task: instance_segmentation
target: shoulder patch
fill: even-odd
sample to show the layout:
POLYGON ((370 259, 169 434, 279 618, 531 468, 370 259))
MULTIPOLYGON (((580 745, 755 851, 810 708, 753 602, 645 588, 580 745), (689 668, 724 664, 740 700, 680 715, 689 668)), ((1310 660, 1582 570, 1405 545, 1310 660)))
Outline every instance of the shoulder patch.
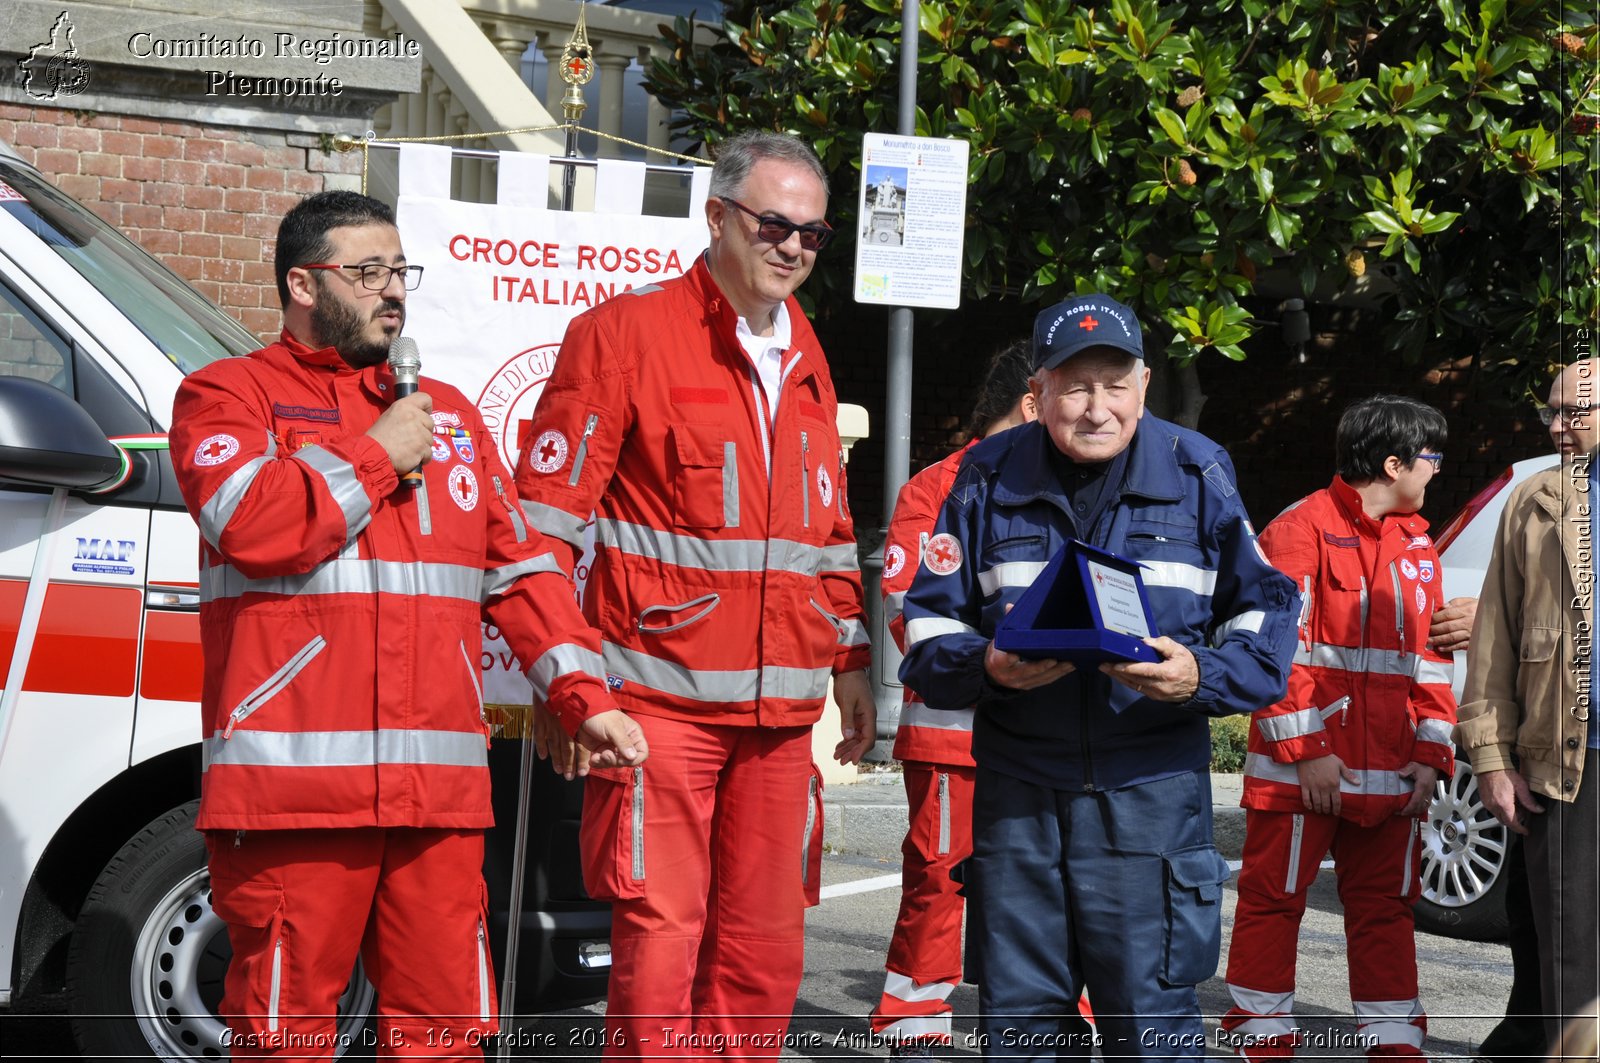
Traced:
POLYGON ((954 536, 948 533, 939 533, 929 540, 924 551, 923 562, 930 571, 937 575, 949 575, 959 570, 963 560, 963 552, 960 544, 954 536))
POLYGON ((887 549, 884 556, 884 564, 883 577, 888 578, 893 578, 903 571, 906 560, 905 550, 899 544, 891 544, 887 549))
POLYGON ((194 464, 202 466, 213 466, 223 464, 235 456, 240 450, 239 442, 234 436, 224 433, 218 433, 207 438, 197 445, 193 458, 194 464))
POLYGON ((954 498, 962 505, 967 505, 982 491, 985 478, 983 474, 976 466, 968 464, 961 469, 951 487, 950 496, 954 498))
POLYGON ((1203 470, 1203 476, 1226 497, 1231 497, 1235 492, 1235 487, 1226 474, 1219 463, 1214 462, 1203 470))

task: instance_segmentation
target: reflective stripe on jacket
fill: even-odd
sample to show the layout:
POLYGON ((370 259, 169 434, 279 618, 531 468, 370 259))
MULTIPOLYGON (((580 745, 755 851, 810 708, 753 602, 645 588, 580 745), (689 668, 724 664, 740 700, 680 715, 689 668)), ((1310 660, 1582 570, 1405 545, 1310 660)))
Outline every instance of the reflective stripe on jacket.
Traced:
POLYGON ((218 361, 187 377, 176 396, 171 439, 173 464, 187 505, 199 524, 204 736, 200 828, 244 829, 367 826, 483 827, 491 824, 482 689, 482 620, 490 615, 526 664, 540 694, 566 706, 573 721, 608 705, 595 646, 559 659, 551 653, 578 622, 569 582, 549 554, 539 554, 530 542, 508 472, 473 406, 453 387, 426 379, 438 433, 421 488, 401 488, 386 451, 365 433, 389 404, 394 381, 385 366, 353 370, 331 349, 312 351, 285 333, 279 342, 246 358, 218 361))
POLYGON ((1183 705, 1152 701, 1092 668, 1081 668, 1052 684, 1029 692, 999 689, 986 678, 984 654, 1000 619, 1069 536, 1080 535, 1052 465, 1054 446, 1042 422, 1024 425, 985 440, 969 451, 939 518, 937 534, 905 600, 907 651, 900 677, 937 707, 978 706, 972 748, 977 764, 1055 789, 1110 789, 1206 769, 1210 748, 1207 716, 1253 711, 1282 697, 1288 675, 1298 598, 1292 584, 1262 556, 1235 487, 1230 459, 1213 441, 1144 413, 1131 444, 1124 479, 1096 525, 1080 534, 1093 544, 1144 563, 1143 577, 1159 632, 1190 648, 1199 667, 1200 687, 1183 705), (937 549, 940 572, 928 564, 937 549))
POLYGON ((518 466, 517 486, 537 542, 571 572, 590 513, 595 514, 595 558, 584 595, 585 626, 572 637, 599 639, 611 692, 628 711, 705 722, 783 726, 810 724, 819 717, 831 674, 867 667, 869 656, 858 563, 835 418, 837 403, 826 360, 797 302, 788 301, 793 346, 785 353, 776 416, 772 416, 754 367, 736 337, 737 314, 717 289, 702 258, 687 275, 610 299, 570 323, 551 378, 541 394, 518 466))
MULTIPOLYGON (((977 440, 912 476, 900 489, 884 543, 884 564, 881 588, 885 601, 885 620, 901 651, 905 651, 903 601, 921 564, 924 545, 933 533, 939 514, 965 454, 976 444, 977 440)), ((972 767, 971 740, 974 708, 940 710, 929 707, 912 687, 906 684, 893 751, 895 759, 972 767)))
POLYGON ((1413 761, 1433 767, 1448 777, 1454 765, 1451 732, 1455 719, 1451 661, 1427 646, 1431 617, 1442 603, 1442 572, 1423 519, 1417 514, 1387 516, 1380 524, 1364 514, 1358 493, 1337 476, 1332 485, 1297 502, 1262 530, 1261 543, 1270 560, 1301 588, 1303 607, 1287 697, 1253 715, 1245 773, 1244 806, 1261 810, 1304 811, 1295 762, 1336 754, 1362 781, 1341 783, 1341 816, 1371 823, 1392 814, 1407 802, 1414 786, 1398 772, 1413 761))

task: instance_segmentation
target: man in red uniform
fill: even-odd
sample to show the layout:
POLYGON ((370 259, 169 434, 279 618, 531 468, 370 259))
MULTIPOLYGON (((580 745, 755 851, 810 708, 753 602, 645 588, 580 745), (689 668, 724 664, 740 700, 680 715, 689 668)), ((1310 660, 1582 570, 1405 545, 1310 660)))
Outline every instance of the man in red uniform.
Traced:
POLYGON ((381 1052, 396 1057, 470 1053, 497 1026, 482 879, 483 830, 492 824, 479 654, 484 617, 506 632, 537 690, 603 765, 641 763, 646 749, 638 727, 614 706, 598 673, 569 643, 579 620, 567 577, 528 541, 511 482, 472 404, 454 388, 432 381, 400 400, 385 360, 422 268, 408 264, 389 208, 355 192, 311 196, 288 213, 279 229, 275 263, 285 327, 278 341, 246 358, 217 361, 188 377, 177 392, 170 440, 180 489, 201 531, 204 769, 197 825, 207 836, 215 910, 227 922, 233 951, 221 1007, 230 1024, 233 1058, 333 1056, 336 1005, 359 952, 379 996, 381 1052), (422 466, 421 484, 404 486, 398 476, 422 466))
MULTIPOLYGON (((974 710, 930 710, 917 693, 907 686, 892 755, 902 762, 908 801, 909 829, 903 844, 902 898, 886 964, 885 988, 870 1020, 874 1034, 892 1042, 896 1054, 926 1052, 927 1046, 951 1042, 950 993, 962 976, 961 932, 964 903, 950 872, 972 852, 971 809, 975 770, 970 748, 974 710)), ((981 439, 1038 418, 1028 379, 1032 376, 1031 343, 1025 339, 1000 350, 992 359, 968 427, 972 438, 966 446, 911 477, 900 490, 885 540, 882 586, 890 632, 904 649, 903 599, 921 563, 922 553, 965 453, 981 439)))
POLYGON ((1337 428, 1338 474, 1329 487, 1297 502, 1264 529, 1259 542, 1273 564, 1296 581, 1302 595, 1300 638, 1285 699, 1253 715, 1245 773, 1246 840, 1226 980, 1234 1004, 1221 1023, 1247 1060, 1289 1057, 1297 1041, 1293 1012, 1297 940, 1308 889, 1326 852, 1332 850, 1347 927, 1349 977, 1360 1045, 1372 1056, 1421 1056, 1427 1021, 1418 996, 1412 905, 1418 894, 1419 845, 1416 818, 1427 810, 1438 775, 1452 769, 1451 729, 1456 721, 1449 660, 1429 644, 1429 620, 1442 604, 1442 574, 1420 510, 1428 482, 1440 466, 1447 429, 1443 416, 1431 406, 1396 396, 1374 396, 1347 408, 1337 428))
POLYGON ((595 515, 595 555, 576 639, 599 641, 611 692, 630 713, 647 717, 652 761, 645 770, 597 770, 588 777, 582 828, 585 880, 591 894, 614 900, 606 1053, 616 1055, 778 1057, 803 972, 804 906, 821 870, 808 847, 820 844, 820 782, 811 762, 811 736, 832 678, 844 731, 834 756, 855 763, 875 740, 875 712, 864 670, 869 662, 857 558, 835 418, 837 403, 826 360, 793 294, 828 241, 825 173, 809 147, 791 137, 747 133, 721 145, 706 205, 710 248, 685 276, 610 299, 572 321, 537 407, 516 480, 537 541, 571 571, 591 512, 595 515))

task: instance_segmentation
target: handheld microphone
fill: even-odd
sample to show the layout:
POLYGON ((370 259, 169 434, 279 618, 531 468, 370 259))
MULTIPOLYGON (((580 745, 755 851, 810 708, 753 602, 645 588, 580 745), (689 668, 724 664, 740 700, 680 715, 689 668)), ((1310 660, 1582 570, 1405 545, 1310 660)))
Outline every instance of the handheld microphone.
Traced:
MULTIPOLYGON (((393 340, 388 357, 388 364, 395 378, 395 399, 402 399, 417 392, 420 373, 420 355, 416 341, 409 337, 402 336, 393 340)), ((401 484, 410 488, 419 488, 424 480, 419 469, 400 475, 401 484)))

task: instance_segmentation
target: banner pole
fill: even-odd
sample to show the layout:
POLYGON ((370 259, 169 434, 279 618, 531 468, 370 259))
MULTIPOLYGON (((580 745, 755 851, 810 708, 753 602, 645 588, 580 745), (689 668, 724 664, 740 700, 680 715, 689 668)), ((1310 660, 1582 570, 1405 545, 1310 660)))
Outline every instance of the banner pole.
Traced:
MULTIPOLYGON (((520 942, 527 854, 527 831, 535 747, 530 704, 523 728, 519 776, 518 804, 515 828, 504 974, 500 998, 501 1014, 497 1059, 505 1063, 510 1060, 515 1026, 516 971, 520 942)), ((592 50, 587 39, 584 7, 580 4, 580 13, 572 35, 562 52, 560 74, 569 87, 561 102, 565 124, 565 157, 577 159, 579 123, 587 105, 581 87, 592 78, 595 68, 592 50)), ((561 210, 572 211, 575 189, 576 165, 563 165, 561 210)))

